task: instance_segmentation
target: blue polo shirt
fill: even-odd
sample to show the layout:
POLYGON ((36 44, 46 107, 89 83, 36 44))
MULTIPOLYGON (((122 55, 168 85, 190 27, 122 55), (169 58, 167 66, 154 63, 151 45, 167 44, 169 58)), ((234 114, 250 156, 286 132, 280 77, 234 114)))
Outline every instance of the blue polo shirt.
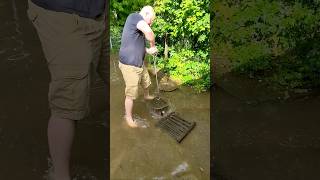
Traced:
POLYGON ((33 3, 41 7, 46 9, 60 12, 73 13, 74 13, 80 16, 88 18, 95 18, 104 13, 105 9, 106 0, 31 0, 33 3))
POLYGON ((121 45, 119 53, 120 62, 127 65, 130 65, 138 67, 142 67, 145 55, 145 50, 146 46, 145 37, 143 33, 143 32, 136 28, 139 21, 144 20, 142 16, 138 13, 133 13, 128 16, 123 29, 121 41, 121 45))

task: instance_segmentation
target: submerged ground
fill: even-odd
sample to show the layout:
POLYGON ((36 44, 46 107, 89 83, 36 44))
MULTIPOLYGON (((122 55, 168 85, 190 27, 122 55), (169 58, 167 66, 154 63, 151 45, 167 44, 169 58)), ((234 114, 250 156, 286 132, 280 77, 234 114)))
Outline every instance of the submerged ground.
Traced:
POLYGON ((213 127, 212 131, 214 146, 214 176, 216 180, 306 180, 304 179, 313 180, 319 179, 320 157, 320 113, 319 109, 320 105, 320 92, 315 90, 310 93, 295 94, 289 95, 282 92, 274 92, 271 86, 267 87, 262 85, 263 83, 255 80, 242 77, 236 77, 227 73, 216 80, 217 86, 213 92, 213 127))
MULTIPOLYGON (((43 55, 39 40, 35 31, 28 19, 26 13, 27 5, 27 1, 9 0, 2 0, 0 4, 0 80, 1 84, 0 93, 0 179, 7 180, 15 180, 19 179, 32 180, 39 180, 46 179, 48 168, 50 165, 50 160, 48 154, 47 137, 46 133, 49 114, 47 97, 49 78, 49 73, 43 55)), ((86 180, 106 179, 107 158, 106 109, 106 87, 99 81, 97 81, 91 91, 92 97, 91 105, 92 113, 90 117, 85 120, 78 123, 72 156, 73 166, 73 174, 77 179, 86 180)))
MULTIPOLYGON (((184 140, 179 144, 167 134, 163 132, 155 126, 156 120, 151 116, 146 103, 140 93, 140 97, 135 101, 134 108, 134 115, 142 119, 149 124, 148 128, 131 129, 125 123, 123 119, 124 111, 124 82, 120 71, 117 66, 118 62, 117 56, 111 56, 110 74, 111 78, 110 83, 110 157, 110 169, 111 179, 168 179, 177 178, 179 179, 202 180, 210 179, 210 96, 209 92, 199 94, 187 87, 181 87, 177 90, 172 92, 162 92, 161 96, 169 100, 171 105, 180 116, 189 121, 196 121, 196 126, 184 140), (186 171, 176 176, 171 175, 180 166, 186 163, 186 171)), ((154 92, 155 82, 153 82, 153 87, 151 92, 154 92)))
MULTIPOLYGON (((109 121, 106 98, 107 94, 107 89, 99 79, 93 83, 91 91, 91 114, 86 120, 78 122, 72 156, 72 167, 74 176, 79 180, 100 180, 107 179, 107 173, 110 164, 111 179, 147 179, 152 178, 157 179, 170 178, 172 172, 181 164, 186 164, 186 171, 180 174, 180 178, 186 177, 190 179, 209 179, 209 166, 210 162, 209 155, 210 124, 209 111, 209 93, 197 94, 189 88, 182 88, 175 92, 162 95, 167 96, 180 114, 186 119, 197 123, 195 128, 181 144, 177 144, 172 138, 154 127, 154 122, 148 112, 144 102, 139 99, 135 107, 135 113, 150 123, 150 128, 134 130, 127 128, 122 119, 123 113, 123 82, 118 70, 111 67, 110 88, 111 101, 110 106, 112 112, 109 121), (110 122, 110 150, 108 148, 109 134, 107 134, 110 122), (108 158, 109 151, 111 156, 110 162, 108 158)), ((10 180, 25 179, 39 180, 46 179, 50 163, 46 134, 49 112, 47 99, 48 85, 50 79, 38 37, 35 30, 27 18, 27 1, 5 0, 0 2, 0 53, 0 80, 1 84, 0 93, 0 179, 10 180)))

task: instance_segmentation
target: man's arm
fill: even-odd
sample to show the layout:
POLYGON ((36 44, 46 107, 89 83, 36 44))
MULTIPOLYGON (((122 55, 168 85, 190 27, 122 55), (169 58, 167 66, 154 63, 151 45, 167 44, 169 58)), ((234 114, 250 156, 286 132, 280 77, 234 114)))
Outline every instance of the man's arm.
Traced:
POLYGON ((152 30, 148 24, 143 20, 139 21, 137 24, 137 28, 144 33, 144 34, 146 38, 150 43, 150 48, 155 47, 155 36, 152 30))

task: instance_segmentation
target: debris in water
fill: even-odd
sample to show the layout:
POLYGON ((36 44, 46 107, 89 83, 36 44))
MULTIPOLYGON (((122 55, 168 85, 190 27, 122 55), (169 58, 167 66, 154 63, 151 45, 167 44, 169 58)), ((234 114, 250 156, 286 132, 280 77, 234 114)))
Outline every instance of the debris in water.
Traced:
POLYGON ((167 116, 169 114, 174 111, 175 108, 174 107, 169 101, 161 97, 157 96, 152 101, 148 102, 147 106, 148 106, 149 111, 154 119, 158 119, 157 120, 167 116))
POLYGON ((162 98, 159 97, 155 97, 151 102, 152 108, 157 109, 163 109, 169 106, 168 102, 162 98))
POLYGON ((183 163, 177 166, 174 171, 171 172, 171 175, 174 176, 178 176, 187 171, 189 166, 188 165, 186 162, 183 162, 183 163))

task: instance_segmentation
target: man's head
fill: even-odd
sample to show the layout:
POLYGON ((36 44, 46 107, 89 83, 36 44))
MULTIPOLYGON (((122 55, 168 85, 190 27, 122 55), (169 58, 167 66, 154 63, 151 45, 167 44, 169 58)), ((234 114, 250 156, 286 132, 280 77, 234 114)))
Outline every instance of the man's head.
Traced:
POLYGON ((145 6, 141 9, 140 14, 142 16, 149 26, 151 26, 151 25, 154 20, 156 16, 154 11, 152 7, 150 6, 145 6))

